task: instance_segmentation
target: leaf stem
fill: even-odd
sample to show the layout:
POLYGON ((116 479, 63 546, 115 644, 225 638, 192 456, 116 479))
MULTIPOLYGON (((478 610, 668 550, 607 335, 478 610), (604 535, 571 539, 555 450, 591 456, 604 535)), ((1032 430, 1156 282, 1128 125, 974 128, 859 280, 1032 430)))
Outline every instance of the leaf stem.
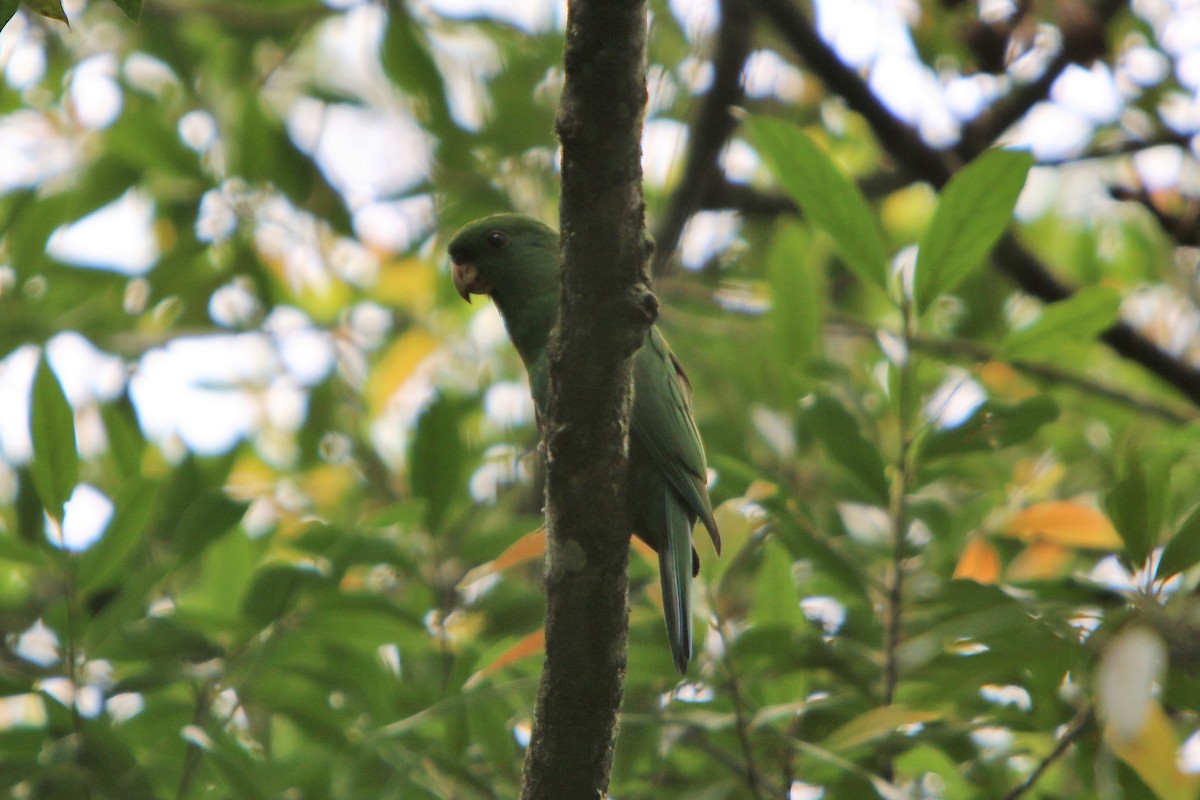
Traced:
MULTIPOLYGON (((911 449, 912 442, 913 390, 912 344, 914 339, 914 311, 911 298, 905 296, 902 301, 904 352, 902 362, 896 365, 898 372, 897 402, 898 420, 898 447, 891 489, 889 508, 893 540, 891 572, 886 601, 883 684, 882 701, 885 706, 893 704, 899 679, 898 650, 902 635, 902 610, 904 598, 904 565, 906 536, 910 521, 908 496, 912 478, 911 449)), ((890 781, 893 776, 889 757, 882 771, 885 778, 890 781)))
MULTIPOLYGON (((723 665, 728 676, 728 688, 733 706, 738 737, 744 760, 744 775, 755 798, 763 799, 762 788, 764 784, 757 767, 750 739, 749 726, 746 714, 745 700, 742 694, 740 675, 730 654, 730 642, 727 636, 725 624, 719 613, 714 611, 716 618, 716 629, 722 643, 723 665)), ((715 610, 718 606, 710 592, 709 607, 715 610)))
POLYGON ((1016 800, 1032 788, 1048 768, 1066 752, 1072 744, 1080 738, 1091 726, 1095 719, 1094 712, 1090 707, 1079 712, 1059 739, 1054 748, 1037 766, 1025 780, 1005 795, 1003 800, 1016 800))

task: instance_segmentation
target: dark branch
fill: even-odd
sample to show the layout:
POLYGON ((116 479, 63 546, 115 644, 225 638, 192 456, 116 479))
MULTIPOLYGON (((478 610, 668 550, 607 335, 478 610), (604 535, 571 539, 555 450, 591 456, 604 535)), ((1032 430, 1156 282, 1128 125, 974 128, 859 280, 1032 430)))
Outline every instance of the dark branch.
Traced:
POLYGON ((1037 766, 1031 774, 1020 784, 1005 795, 1004 800, 1016 800, 1031 789, 1051 765, 1066 753, 1068 749, 1092 727, 1096 717, 1090 708, 1079 713, 1068 728, 1059 739, 1054 748, 1037 766))
MULTIPOLYGON (((1121 356, 1141 365, 1188 397, 1195 404, 1200 406, 1200 370, 1166 352, 1125 323, 1118 323, 1104 332, 1100 338, 1121 356)), ((1046 302, 1053 302, 1070 297, 1071 290, 1048 273, 1038 259, 1009 234, 1002 239, 993 255, 993 263, 1024 290, 1046 302)))
POLYGON ((971 124, 965 127, 957 151, 963 162, 968 161, 993 145, 998 137, 1023 118, 1034 105, 1048 97, 1055 81, 1070 64, 1088 61, 1098 55, 1090 42, 1094 37, 1094 31, 1102 31, 1115 14, 1128 4, 1123 0, 1105 0, 1092 7, 1081 7, 1080 11, 1086 19, 1074 21, 1075 25, 1063 30, 1063 45, 1061 50, 1037 79, 1014 90, 971 124), (1090 32, 1077 32, 1082 27, 1090 32))
POLYGON ((863 116, 881 142, 900 166, 911 171, 940 188, 949 178, 952 173, 943 156, 924 142, 913 128, 895 116, 875 95, 859 74, 842 62, 838 55, 822 39, 802 11, 790 0, 757 0, 758 7, 775 25, 778 31, 807 64, 811 70, 829 89, 843 98, 851 108, 863 116))
POLYGON ((1200 203, 1194 200, 1187 201, 1179 213, 1171 214, 1161 208, 1148 190, 1134 190, 1117 187, 1112 187, 1109 192, 1113 199, 1140 204, 1155 220, 1161 229, 1179 245, 1191 247, 1200 246, 1200 203))
POLYGON ((677 245, 684 226, 714 185, 722 179, 717 158, 738 123, 729 109, 740 103, 743 97, 741 77, 743 68, 750 51, 753 16, 746 0, 721 0, 721 20, 713 62, 713 81, 690 128, 691 140, 682 180, 672 196, 671 202, 656 231, 656 251, 651 271, 656 275, 662 274, 677 245))
MULTIPOLYGON (((1145 395, 1133 393, 1104 381, 1056 365, 1034 361, 1018 360, 1007 362, 1015 369, 1047 383, 1070 387, 1125 407, 1145 416, 1154 417, 1170 424, 1181 426, 1200 421, 1200 413, 1190 407, 1167 403, 1145 395)), ((970 340, 917 335, 911 342, 914 349, 948 359, 967 360, 979 363, 995 360, 998 356, 997 350, 970 340)), ((865 338, 874 338, 878 333, 879 328, 850 318, 838 317, 830 320, 830 330, 865 338)))
MULTIPOLYGON (((825 85, 845 99, 848 105, 865 118, 883 147, 887 149, 901 170, 906 170, 940 189, 953 173, 943 155, 924 142, 912 128, 892 114, 874 95, 863 79, 846 65, 820 37, 809 21, 790 0, 757 0, 759 6, 825 85)), ((1168 354, 1128 325, 1120 322, 1104 333, 1102 339, 1118 354, 1141 365, 1184 394, 1195 404, 1200 405, 1200 370, 1168 354)), ((1054 277, 1043 263, 1008 234, 993 253, 993 263, 1023 290, 1045 302, 1055 302, 1071 296, 1072 290, 1054 277)), ((1110 0, 1102 6, 1106 21, 1124 5, 1110 0)))
POLYGON ((641 185, 640 144, 646 96, 645 76, 647 11, 644 0, 573 0, 569 5, 564 60, 566 81, 556 126, 562 146, 562 226, 563 284, 560 317, 549 347, 550 398, 544 434, 547 451, 547 576, 546 661, 539 687, 532 738, 526 760, 523 799, 600 798, 607 794, 626 664, 628 536, 624 490, 631 395, 631 359, 656 315, 657 303, 649 289, 641 185))
MULTIPOLYGON (((762 192, 748 185, 721 180, 712 182, 697 203, 697 208, 704 210, 735 210, 746 216, 757 217, 773 217, 782 214, 800 214, 799 210, 791 199, 782 194, 770 194, 762 192)), ((867 198, 881 198, 912 183, 911 179, 893 171, 875 173, 858 180, 858 187, 867 198)))

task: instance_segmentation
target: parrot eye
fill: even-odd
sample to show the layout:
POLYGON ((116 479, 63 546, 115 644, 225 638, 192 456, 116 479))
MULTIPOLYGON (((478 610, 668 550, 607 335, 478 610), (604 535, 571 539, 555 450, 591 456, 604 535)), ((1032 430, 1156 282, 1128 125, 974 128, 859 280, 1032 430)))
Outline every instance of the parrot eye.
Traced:
POLYGON ((486 236, 486 242, 489 247, 493 249, 498 249, 502 247, 507 243, 508 239, 507 235, 503 231, 497 230, 492 230, 486 236))

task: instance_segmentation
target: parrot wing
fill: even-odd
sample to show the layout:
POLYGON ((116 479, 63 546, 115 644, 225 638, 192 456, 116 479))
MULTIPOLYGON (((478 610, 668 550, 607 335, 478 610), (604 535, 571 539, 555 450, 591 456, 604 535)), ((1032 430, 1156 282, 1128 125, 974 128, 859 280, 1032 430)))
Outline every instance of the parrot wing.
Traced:
POLYGON ((690 511, 703 522, 719 554, 720 538, 707 491, 707 467, 701 440, 691 413, 691 388, 685 373, 664 338, 655 327, 651 327, 644 345, 634 357, 634 393, 631 432, 650 455, 655 465, 683 500, 690 511))

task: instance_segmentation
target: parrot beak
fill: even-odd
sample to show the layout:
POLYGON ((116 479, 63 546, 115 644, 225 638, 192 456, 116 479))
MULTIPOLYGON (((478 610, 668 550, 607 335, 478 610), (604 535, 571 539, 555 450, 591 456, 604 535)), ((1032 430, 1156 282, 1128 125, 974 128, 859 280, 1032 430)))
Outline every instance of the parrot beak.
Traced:
POLYGON ((471 263, 453 261, 451 271, 452 280, 456 290, 461 297, 470 304, 470 294, 489 294, 492 288, 488 282, 482 279, 477 268, 471 263))

